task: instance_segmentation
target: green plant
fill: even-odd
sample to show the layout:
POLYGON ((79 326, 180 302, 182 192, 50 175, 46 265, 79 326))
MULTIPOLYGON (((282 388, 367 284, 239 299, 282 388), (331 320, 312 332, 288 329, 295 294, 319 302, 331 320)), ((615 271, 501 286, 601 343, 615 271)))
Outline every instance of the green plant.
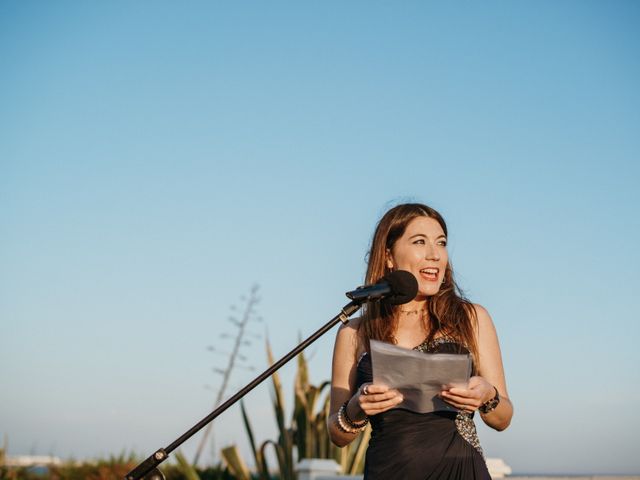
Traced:
POLYGON ((327 420, 329 416, 330 398, 330 391, 326 392, 321 408, 317 408, 322 392, 330 387, 330 381, 325 381, 318 387, 310 384, 307 363, 302 353, 298 358, 298 369, 295 381, 295 402, 294 417, 296 428, 296 444, 299 458, 333 458, 341 465, 343 474, 354 474, 362 472, 364 463, 364 455, 370 436, 370 428, 368 428, 350 444, 342 449, 331 443, 327 427, 327 420))
MULTIPOLYGON (((291 420, 288 427, 285 417, 285 406, 282 382, 277 372, 272 375, 273 392, 272 401, 278 432, 278 440, 267 440, 257 446, 253 430, 245 406, 241 401, 241 412, 255 463, 259 480, 271 480, 271 475, 266 456, 267 449, 272 449, 278 464, 279 480, 295 480, 295 463, 302 458, 333 458, 341 465, 343 474, 354 474, 363 472, 364 454, 370 435, 369 428, 347 447, 339 448, 330 441, 326 425, 329 414, 330 382, 326 381, 317 386, 311 384, 309 380, 308 364, 302 352, 297 358, 298 366, 294 383, 294 406, 291 420)), ((240 471, 230 463, 241 459, 236 447, 232 446, 223 451, 223 456, 234 473, 240 471)), ((269 364, 273 365, 274 359, 268 341, 266 347, 269 364)))
POLYGON ((231 473, 227 468, 223 467, 221 463, 204 468, 194 467, 187 459, 181 451, 177 451, 173 456, 177 462, 162 467, 166 480, 237 480, 236 476, 231 473))
POLYGON ((186 459, 182 452, 179 451, 174 454, 177 464, 176 469, 182 476, 183 480, 201 480, 201 479, 196 470, 186 459))

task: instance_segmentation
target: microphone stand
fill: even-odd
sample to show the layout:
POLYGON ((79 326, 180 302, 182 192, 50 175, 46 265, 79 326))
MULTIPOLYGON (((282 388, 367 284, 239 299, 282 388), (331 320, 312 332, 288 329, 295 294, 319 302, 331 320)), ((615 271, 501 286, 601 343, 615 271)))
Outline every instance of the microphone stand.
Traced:
POLYGON ((279 360, 208 415, 168 446, 159 449, 127 474, 124 480, 138 480, 143 478, 147 480, 160 480, 165 478, 162 472, 157 468, 163 461, 167 459, 169 454, 196 433, 230 407, 299 353, 339 322, 347 325, 349 316, 354 314, 367 299, 353 300, 342 308, 341 312, 321 328, 279 360))

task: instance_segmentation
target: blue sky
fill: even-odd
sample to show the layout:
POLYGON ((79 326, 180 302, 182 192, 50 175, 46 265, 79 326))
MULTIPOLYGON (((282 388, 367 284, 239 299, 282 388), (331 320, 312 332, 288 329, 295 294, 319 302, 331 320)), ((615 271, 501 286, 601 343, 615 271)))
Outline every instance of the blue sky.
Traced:
MULTIPOLYGON (((362 283, 365 252, 376 221, 388 207, 403 200, 420 200, 440 210, 450 225, 450 254, 460 283, 472 300, 488 308, 498 329, 515 416, 511 427, 501 434, 479 427, 484 450, 522 473, 640 473, 635 436, 640 427, 638 325, 634 296, 638 288, 640 100, 640 8, 635 2, 490 2, 450 5, 428 2, 234 2, 0 2, 0 394, 0 434, 8 437, 10 454, 35 453, 84 458, 132 449, 145 455, 171 442, 210 410, 219 380, 210 369, 225 362, 205 349, 208 344, 224 348, 230 310, 255 282, 260 285, 262 322, 252 331, 269 337, 278 357, 333 316, 346 301, 343 293, 362 283)), ((246 399, 260 439, 275 434, 266 384, 246 399)), ((329 378, 333 332, 310 348, 312 376, 317 383, 329 378)), ((216 422, 216 445, 247 444, 235 410, 216 422)), ((261 339, 244 351, 257 369, 267 367, 261 339)), ((232 381, 236 389, 252 378, 251 372, 239 371, 232 381)), ((282 372, 290 404, 292 366, 282 372)), ((198 442, 193 438, 183 449, 190 455, 198 442)))

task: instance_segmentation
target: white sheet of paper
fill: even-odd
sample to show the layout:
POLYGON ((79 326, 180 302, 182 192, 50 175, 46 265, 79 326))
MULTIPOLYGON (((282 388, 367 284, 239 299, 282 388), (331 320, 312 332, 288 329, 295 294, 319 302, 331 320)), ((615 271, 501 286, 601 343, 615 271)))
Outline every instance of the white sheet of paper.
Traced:
POLYGON ((396 408, 402 408, 421 413, 437 411, 458 411, 455 407, 443 401, 438 395, 446 386, 467 387, 471 372, 471 359, 470 354, 426 353, 401 347, 380 341, 370 340, 370 347, 374 384, 383 384, 391 388, 397 389, 403 394, 404 400, 396 408))

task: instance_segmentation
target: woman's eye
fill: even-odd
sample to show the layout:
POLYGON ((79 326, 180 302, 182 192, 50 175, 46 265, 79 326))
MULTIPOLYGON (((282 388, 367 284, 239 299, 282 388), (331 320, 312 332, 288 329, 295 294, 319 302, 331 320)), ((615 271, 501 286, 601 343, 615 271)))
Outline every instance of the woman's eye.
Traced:
POLYGON ((415 241, 414 240, 414 244, 418 244, 421 245, 425 244, 425 241, 423 239, 419 239, 415 241))
POLYGON ((441 241, 440 240, 439 245, 443 246, 447 246, 447 242, 445 241, 441 241))

